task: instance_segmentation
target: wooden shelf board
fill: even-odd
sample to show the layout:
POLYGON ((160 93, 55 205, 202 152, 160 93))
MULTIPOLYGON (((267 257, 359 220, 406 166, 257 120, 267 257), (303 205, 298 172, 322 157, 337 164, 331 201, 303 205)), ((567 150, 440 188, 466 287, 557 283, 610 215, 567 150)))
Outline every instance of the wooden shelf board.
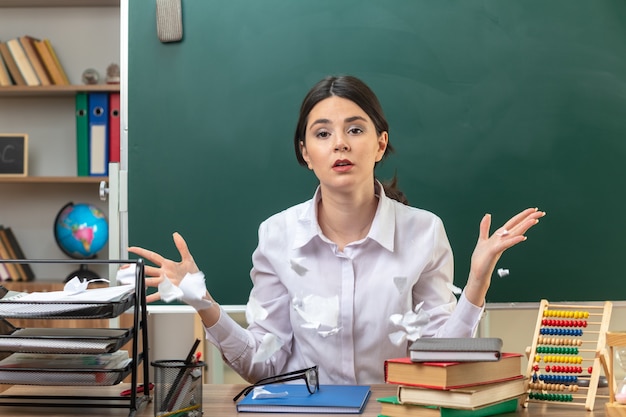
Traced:
POLYGON ((102 181, 108 181, 108 177, 104 176, 75 177, 65 176, 28 176, 22 177, 0 176, 0 183, 26 183, 35 184, 39 183, 58 184, 62 183, 75 184, 98 184, 102 181))
POLYGON ((0 7, 75 7, 120 7, 120 0, 0 0, 0 7))
POLYGON ((75 85, 63 86, 59 85, 47 86, 8 86, 0 87, 0 97, 29 97, 38 96, 42 97, 49 96, 53 97, 64 96, 72 96, 79 92, 120 92, 120 84, 99 84, 97 85, 75 85))

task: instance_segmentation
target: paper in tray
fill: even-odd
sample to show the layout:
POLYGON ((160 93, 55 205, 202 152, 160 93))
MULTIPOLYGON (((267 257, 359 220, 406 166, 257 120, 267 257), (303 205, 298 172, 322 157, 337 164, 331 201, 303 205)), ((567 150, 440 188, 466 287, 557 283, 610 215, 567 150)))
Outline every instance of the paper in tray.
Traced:
POLYGON ((24 329, 16 329, 12 333, 0 336, 0 351, 11 352, 52 353, 107 353, 115 351, 129 341, 132 336, 130 329, 118 329, 104 328, 100 329, 78 328, 28 328, 24 329))
POLYGON ((134 286, 117 286, 100 288, 85 291, 79 294, 67 295, 65 291, 36 292, 27 294, 8 300, 4 299, 0 300, 0 317, 9 318, 65 318, 69 319, 88 318, 92 319, 117 317, 135 304, 134 286))

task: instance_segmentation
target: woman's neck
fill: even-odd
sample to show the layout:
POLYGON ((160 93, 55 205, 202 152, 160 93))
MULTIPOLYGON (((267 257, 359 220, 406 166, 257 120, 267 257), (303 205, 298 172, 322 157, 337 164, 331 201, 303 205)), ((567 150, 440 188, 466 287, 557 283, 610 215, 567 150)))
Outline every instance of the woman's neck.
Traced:
POLYGON ((371 227, 376 211, 378 203, 378 199, 374 193, 373 187, 371 192, 363 195, 351 195, 332 193, 322 191, 322 197, 318 203, 318 222, 322 231, 326 237, 338 245, 340 251, 343 251, 347 244, 360 240, 366 237, 371 227))

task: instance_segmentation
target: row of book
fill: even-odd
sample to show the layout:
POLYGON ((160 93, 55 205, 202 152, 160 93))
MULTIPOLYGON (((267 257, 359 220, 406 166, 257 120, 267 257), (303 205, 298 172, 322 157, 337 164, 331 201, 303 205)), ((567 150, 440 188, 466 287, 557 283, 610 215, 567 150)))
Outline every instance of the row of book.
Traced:
MULTIPOLYGON (((385 363, 385 383, 397 385, 397 395, 389 397, 376 398, 381 405, 381 416, 390 417, 483 417, 515 412, 518 406, 519 399, 526 393, 526 381, 522 373, 521 353, 501 353, 496 360, 467 360, 463 352, 459 352, 458 361, 452 360, 452 356, 446 356, 446 361, 432 362, 419 362, 412 360, 410 355, 406 357, 389 359, 385 363)), ((452 339, 440 339, 443 345, 447 343, 457 343, 452 339)))
MULTIPOLYGON (((26 259, 23 251, 16 237, 11 228, 0 225, 0 259, 26 259)), ((29 264, 0 263, 0 281, 31 281, 35 279, 34 273, 29 264)))
POLYGON ((77 158, 77 176, 108 176, 108 163, 113 162, 120 162, 120 92, 93 92, 89 93, 79 92, 76 96, 76 118, 77 158))
POLYGON ((13 85, 28 86, 70 85, 69 80, 49 39, 38 39, 29 35, 24 35, 0 43, 0 86, 8 86, 13 85))

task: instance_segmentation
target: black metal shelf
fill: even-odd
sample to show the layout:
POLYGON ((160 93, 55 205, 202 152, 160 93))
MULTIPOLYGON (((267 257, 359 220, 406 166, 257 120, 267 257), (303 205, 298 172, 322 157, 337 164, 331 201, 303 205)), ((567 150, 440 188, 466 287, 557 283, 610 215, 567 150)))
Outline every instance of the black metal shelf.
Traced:
MULTIPOLYGON (((22 301, 18 298, 11 300, 0 301, 0 307, 11 307, 22 304, 22 313, 9 315, 0 313, 0 320, 4 325, 5 339, 18 330, 6 319, 39 319, 43 318, 52 320, 73 319, 114 318, 131 309, 133 310, 133 326, 129 328, 132 347, 130 354, 130 362, 118 369, 83 368, 73 369, 56 369, 52 368, 36 369, 23 368, 8 371, 27 378, 16 385, 76 385, 87 386, 116 385, 129 375, 131 376, 131 393, 128 397, 83 395, 69 396, 45 395, 0 395, 0 406, 84 407, 95 408, 128 408, 130 417, 134 416, 139 407, 151 401, 150 390, 140 393, 138 387, 139 365, 143 363, 143 385, 149 386, 147 315, 145 292, 145 273, 143 260, 8 260, 0 259, 0 263, 46 263, 107 264, 136 264, 135 288, 118 300, 103 302, 70 302, 66 301, 52 302, 44 302, 22 301), (78 382, 62 383, 63 375, 78 377, 78 382), (38 309, 50 311, 51 306, 53 311, 66 310, 59 314, 40 314, 38 309), (96 376, 94 382, 80 382, 80 376, 96 376), (51 376, 58 377, 58 381, 52 382, 51 376)), ((56 334, 53 340, 73 342, 77 339, 76 335, 70 337, 56 334)), ((2 352, 15 352, 20 350, 9 350, 2 348, 2 352)), ((113 349, 120 348, 119 342, 113 349)), ((0 369, 0 372, 7 372, 7 369, 0 369)), ((81 353, 74 350, 70 353, 81 353)), ((84 329, 87 335, 89 329, 84 329)))

